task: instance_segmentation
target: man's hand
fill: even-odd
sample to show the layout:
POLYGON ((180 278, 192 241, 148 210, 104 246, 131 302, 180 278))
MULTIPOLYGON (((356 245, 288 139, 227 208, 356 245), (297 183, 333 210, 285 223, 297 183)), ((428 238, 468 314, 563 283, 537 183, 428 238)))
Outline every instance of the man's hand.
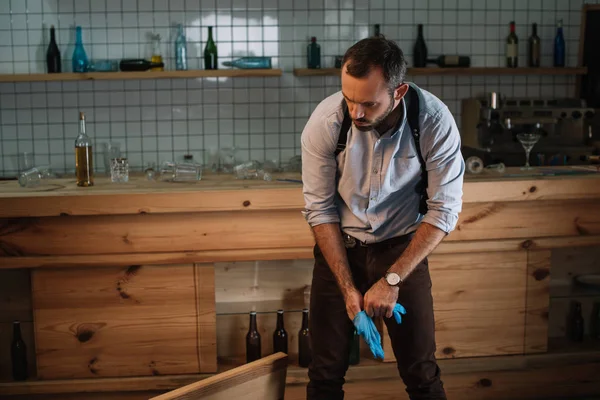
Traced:
POLYGON ((349 288, 344 294, 344 298, 346 306, 347 313, 351 321, 354 321, 355 316, 363 309, 363 297, 361 293, 355 288, 349 288))
POLYGON ((364 297, 364 310, 371 318, 376 317, 384 316, 388 318, 391 318, 393 314, 393 310, 398 298, 399 288, 387 284, 384 279, 380 279, 368 290, 364 297))

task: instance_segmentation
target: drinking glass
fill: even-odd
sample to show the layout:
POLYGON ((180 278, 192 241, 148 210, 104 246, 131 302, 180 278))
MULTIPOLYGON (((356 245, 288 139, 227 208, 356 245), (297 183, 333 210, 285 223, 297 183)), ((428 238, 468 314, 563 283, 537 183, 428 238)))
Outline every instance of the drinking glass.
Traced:
POLYGON ((106 176, 111 174, 111 160, 122 157, 121 156, 120 143, 114 142, 106 143, 101 143, 101 149, 102 149, 105 172, 106 176))
POLYGON ((541 136, 539 133, 517 133, 517 138, 523 147, 525 151, 526 155, 526 163, 524 167, 521 167, 521 170, 529 170, 533 169, 529 163, 529 159, 530 153, 532 149, 539 140, 541 136))
POLYGON ((20 172, 18 178, 18 182, 21 187, 35 187, 41 184, 42 180, 54 177, 49 166, 41 166, 37 167, 31 168, 25 171, 20 172))
POLYGON ((18 155, 18 172, 28 171, 34 167, 34 160, 33 153, 29 152, 20 152, 18 155))
POLYGON ((176 163, 168 161, 162 164, 160 172, 160 179, 164 181, 183 182, 192 182, 201 180, 203 168, 201 164, 185 163, 176 163))
POLYGON ((111 181, 114 183, 123 183, 128 182, 129 174, 129 164, 127 158, 114 158, 110 160, 110 165, 111 181))

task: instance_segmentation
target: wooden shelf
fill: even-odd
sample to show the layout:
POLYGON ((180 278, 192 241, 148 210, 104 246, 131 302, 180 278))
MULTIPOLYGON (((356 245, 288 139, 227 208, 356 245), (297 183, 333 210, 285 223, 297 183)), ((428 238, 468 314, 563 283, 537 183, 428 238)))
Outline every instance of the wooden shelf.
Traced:
MULTIPOLYGON (((561 68, 513 68, 491 67, 450 68, 444 68, 432 67, 430 68, 408 68, 407 75, 418 76, 437 76, 441 75, 454 76, 475 76, 510 75, 537 75, 556 76, 561 75, 566 76, 583 75, 587 74, 587 67, 561 68)), ((294 69, 294 76, 338 76, 340 73, 340 69, 336 68, 312 69, 302 68, 294 69)))
POLYGON ((222 70, 199 70, 177 71, 154 71, 132 72, 101 72, 79 73, 35 74, 0 74, 0 82, 30 82, 63 81, 102 80, 163 79, 168 78, 174 79, 183 78, 233 77, 270 77, 282 75, 282 69, 224 69, 222 70))

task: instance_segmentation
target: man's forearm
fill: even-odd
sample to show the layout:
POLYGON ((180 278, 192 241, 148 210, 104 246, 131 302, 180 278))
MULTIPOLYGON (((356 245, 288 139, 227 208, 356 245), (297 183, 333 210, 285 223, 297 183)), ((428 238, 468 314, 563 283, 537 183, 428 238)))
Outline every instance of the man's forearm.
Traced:
POLYGON ((343 241, 339 225, 338 223, 330 223, 317 225, 312 228, 316 242, 337 281, 339 287, 343 295, 349 290, 355 288, 351 273, 349 267, 346 250, 343 241))
POLYGON ((443 239, 447 235, 444 231, 428 223, 421 223, 410 243, 398 259, 388 271, 397 273, 401 279, 405 280, 409 276, 419 263, 433 251, 443 239))

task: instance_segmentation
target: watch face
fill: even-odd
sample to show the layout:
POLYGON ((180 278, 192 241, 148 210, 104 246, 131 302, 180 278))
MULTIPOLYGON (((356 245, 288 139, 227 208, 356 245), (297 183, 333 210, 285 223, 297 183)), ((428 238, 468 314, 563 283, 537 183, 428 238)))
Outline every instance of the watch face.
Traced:
POLYGON ((397 285, 400 281, 400 277, 398 274, 394 273, 391 273, 386 276, 386 279, 389 285, 397 285))

